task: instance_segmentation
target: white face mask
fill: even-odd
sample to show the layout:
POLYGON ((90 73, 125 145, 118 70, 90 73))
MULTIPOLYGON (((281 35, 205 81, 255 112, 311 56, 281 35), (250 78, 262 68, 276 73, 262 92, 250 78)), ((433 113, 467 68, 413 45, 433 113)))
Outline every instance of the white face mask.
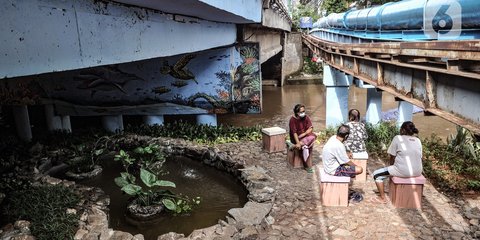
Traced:
POLYGON ((303 112, 298 114, 299 116, 299 117, 303 118, 307 115, 305 114, 307 113, 303 112))

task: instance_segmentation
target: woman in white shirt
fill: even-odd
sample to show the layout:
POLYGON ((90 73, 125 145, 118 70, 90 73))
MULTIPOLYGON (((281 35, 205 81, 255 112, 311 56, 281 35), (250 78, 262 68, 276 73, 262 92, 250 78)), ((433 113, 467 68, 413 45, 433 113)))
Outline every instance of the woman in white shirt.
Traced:
POLYGON ((400 135, 396 135, 392 141, 387 151, 390 156, 390 162, 394 161, 393 165, 375 170, 373 176, 380 195, 379 197, 375 197, 372 201, 382 203, 386 203, 384 188, 384 181, 388 176, 405 177, 416 177, 421 175, 423 170, 422 163, 422 145, 420 139, 414 135, 418 134, 418 130, 415 126, 413 122, 407 121, 401 125, 400 131, 400 135))

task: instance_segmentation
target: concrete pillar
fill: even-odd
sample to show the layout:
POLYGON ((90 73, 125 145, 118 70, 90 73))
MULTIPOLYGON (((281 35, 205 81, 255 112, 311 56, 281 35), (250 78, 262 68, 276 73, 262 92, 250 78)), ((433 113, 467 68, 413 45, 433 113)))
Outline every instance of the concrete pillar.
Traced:
POLYGON ((349 88, 345 86, 341 86, 337 87, 326 87, 326 127, 334 127, 342 123, 346 122, 348 113, 348 92, 349 88))
POLYGON ((145 124, 150 126, 157 125, 163 125, 164 123, 164 116, 162 115, 145 115, 147 116, 143 116, 143 120, 145 124))
POLYGON ((342 123, 346 122, 347 118, 348 110, 348 94, 349 86, 353 81, 353 77, 337 70, 326 64, 324 64, 323 69, 323 80, 326 87, 326 127, 334 127, 342 123))
POLYGON ((66 115, 67 116, 61 116, 62 126, 62 130, 69 132, 72 132, 71 124, 70 120, 70 116, 66 115))
POLYGON ((31 141, 32 137, 31 125, 30 124, 29 118, 28 109, 26 105, 21 105, 23 106, 13 106, 13 111, 16 128, 18 136, 21 140, 26 141, 31 141))
POLYGON ((62 120, 61 116, 56 116, 54 112, 54 108, 53 104, 48 104, 44 106, 44 110, 46 119, 47 129, 50 131, 62 130, 62 120))
POLYGON ((366 105, 367 103, 366 118, 367 123, 376 124, 381 121, 382 105, 382 92, 374 88, 368 88, 367 91, 367 98, 366 105))
POLYGON ((404 121, 412 121, 413 117, 413 106, 411 103, 404 101, 399 101, 398 104, 398 113, 397 126, 400 127, 404 121))
POLYGON ((70 116, 59 116, 55 115, 54 108, 53 104, 48 104, 44 106, 45 118, 46 116, 47 129, 50 131, 56 131, 61 130, 69 132, 71 132, 71 129, 70 116))
POLYGON ((102 124, 105 130, 106 130, 113 133, 123 131, 123 120, 122 115, 115 115, 113 116, 102 116, 102 124))
POLYGON ((205 124, 203 125, 217 126, 217 118, 216 114, 198 114, 200 115, 196 115, 196 120, 198 125, 205 124))

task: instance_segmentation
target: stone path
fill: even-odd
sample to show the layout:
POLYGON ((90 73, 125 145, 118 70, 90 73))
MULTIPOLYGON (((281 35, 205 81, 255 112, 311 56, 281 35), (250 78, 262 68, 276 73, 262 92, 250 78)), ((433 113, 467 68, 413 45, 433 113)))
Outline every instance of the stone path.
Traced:
MULTIPOLYGON (((270 215, 273 217, 273 224, 258 230, 257 239, 480 239, 479 217, 480 197, 476 197, 468 199, 452 198, 439 192, 428 182, 425 186, 421 210, 409 209, 396 209, 389 203, 384 205, 367 201, 375 195, 376 186, 369 174, 365 183, 354 183, 350 188, 362 193, 364 197, 364 201, 344 207, 327 207, 321 206, 320 200, 318 179, 316 174, 310 174, 302 169, 292 169, 287 163, 285 153, 275 153, 269 154, 262 150, 261 142, 249 142, 240 144, 224 144, 217 147, 240 162, 244 161, 246 166, 255 165, 263 167, 273 179, 277 195, 270 215)), ((368 173, 383 165, 382 161, 378 159, 369 159, 368 166, 368 173)), ((314 150, 314 164, 321 164, 320 156, 321 146, 316 146, 314 150)))

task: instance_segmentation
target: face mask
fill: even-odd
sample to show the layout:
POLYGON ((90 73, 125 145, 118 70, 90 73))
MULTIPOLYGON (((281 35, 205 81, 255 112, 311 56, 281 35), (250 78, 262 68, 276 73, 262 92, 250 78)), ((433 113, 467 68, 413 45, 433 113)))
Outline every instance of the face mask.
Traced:
POLYGON ((299 112, 299 117, 304 118, 306 115, 306 113, 304 112, 300 113, 299 112))

